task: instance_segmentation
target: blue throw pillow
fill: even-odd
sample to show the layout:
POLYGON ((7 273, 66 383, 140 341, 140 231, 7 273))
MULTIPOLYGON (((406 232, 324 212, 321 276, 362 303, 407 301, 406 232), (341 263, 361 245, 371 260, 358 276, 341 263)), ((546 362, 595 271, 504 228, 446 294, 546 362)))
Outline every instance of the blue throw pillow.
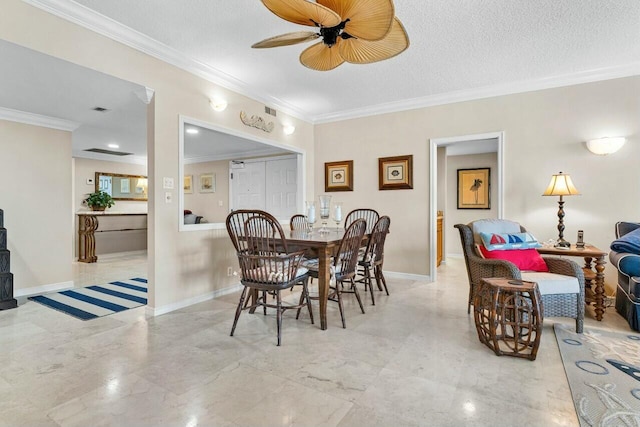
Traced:
POLYGON ((485 247, 488 251, 499 250, 509 250, 514 249, 518 250, 525 249, 537 248, 542 246, 532 234, 528 233, 485 233, 481 232, 480 236, 485 247))
POLYGON ((622 236, 611 244, 611 250, 616 252, 625 253, 640 254, 640 228, 637 229, 622 236))

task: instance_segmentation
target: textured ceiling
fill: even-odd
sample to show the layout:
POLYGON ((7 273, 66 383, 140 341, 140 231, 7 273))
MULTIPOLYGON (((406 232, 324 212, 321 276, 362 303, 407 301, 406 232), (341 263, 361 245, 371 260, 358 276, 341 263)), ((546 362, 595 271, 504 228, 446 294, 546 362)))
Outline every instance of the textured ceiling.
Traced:
MULTIPOLYGON (((268 11, 259 0, 214 1, 210 0, 75 0, 80 4, 156 40, 238 82, 259 99, 271 100, 313 122, 364 114, 374 108, 402 109, 454 94, 485 93, 520 90, 528 84, 546 82, 551 87, 553 79, 564 82, 593 80, 640 73, 640 0, 458 0, 454 2, 439 0, 395 0, 396 16, 402 21, 409 35, 411 44, 408 50, 393 59, 369 65, 344 64, 333 71, 320 72, 307 69, 298 62, 299 54, 312 43, 269 49, 250 49, 253 43, 271 36, 310 28, 284 21, 268 11)), ((26 0, 31 2, 75 6, 70 0, 26 0)))

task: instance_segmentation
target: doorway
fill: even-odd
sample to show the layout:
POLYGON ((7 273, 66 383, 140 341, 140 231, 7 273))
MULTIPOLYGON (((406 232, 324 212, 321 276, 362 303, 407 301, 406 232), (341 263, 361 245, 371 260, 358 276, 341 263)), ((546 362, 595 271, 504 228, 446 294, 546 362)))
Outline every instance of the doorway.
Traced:
MULTIPOLYGON (((483 152, 478 150, 482 144, 495 140, 495 148, 491 148, 497 153, 497 161, 495 175, 495 181, 497 188, 497 193, 495 198, 497 218, 503 218, 504 212, 504 184, 503 180, 504 158, 503 152, 504 146, 504 132, 492 132, 488 133, 467 135, 443 138, 429 139, 430 159, 430 218, 429 261, 431 280, 436 282, 437 276, 437 255, 438 251, 437 230, 438 204, 442 202, 442 197, 438 196, 439 176, 441 181, 443 175, 438 170, 438 148, 452 149, 464 147, 469 154, 483 152)), ((445 214, 445 228, 454 226, 446 222, 446 211, 445 214)), ((447 191, 445 197, 455 193, 455 191, 447 191)))

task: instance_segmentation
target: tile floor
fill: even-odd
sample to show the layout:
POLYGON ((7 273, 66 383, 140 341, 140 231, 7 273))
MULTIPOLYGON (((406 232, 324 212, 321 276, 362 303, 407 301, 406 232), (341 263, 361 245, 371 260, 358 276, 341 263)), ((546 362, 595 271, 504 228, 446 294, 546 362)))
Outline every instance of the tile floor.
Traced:
MULTIPOLYGON (((291 312, 285 315, 282 347, 276 347, 275 316, 243 313, 234 337, 228 337, 238 295, 234 294, 149 319, 143 307, 85 322, 25 300, 18 309, 0 312, 0 426, 384 426, 578 426, 578 422, 552 328, 553 321, 571 322, 567 319, 546 319, 536 362, 497 356, 479 343, 472 317, 466 314, 467 282, 463 260, 453 259, 438 269, 438 281, 434 283, 388 278, 391 297, 380 295, 374 308, 367 298, 366 315, 361 314, 353 299, 346 304, 347 329, 341 329, 337 306, 329 305, 329 328, 326 332, 310 324, 306 315, 297 322, 291 312)), ((121 259, 103 256, 98 264, 73 266, 80 284, 145 273, 145 257, 121 259)), ((585 325, 627 330, 625 321, 610 308, 603 322, 596 322, 589 308, 585 325)))

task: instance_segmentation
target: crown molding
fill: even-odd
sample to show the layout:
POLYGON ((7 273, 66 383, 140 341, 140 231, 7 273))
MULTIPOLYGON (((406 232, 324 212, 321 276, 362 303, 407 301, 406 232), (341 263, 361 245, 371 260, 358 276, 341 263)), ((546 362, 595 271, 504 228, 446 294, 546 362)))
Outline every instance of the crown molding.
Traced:
POLYGON ((71 132, 77 129, 81 124, 73 121, 47 116, 6 108, 0 107, 0 120, 5 120, 54 129, 71 132))
POLYGON ((75 2, 67 0, 21 0, 26 3, 130 47, 191 73, 215 84, 245 96, 274 108, 288 115, 309 122, 313 121, 310 117, 297 107, 278 98, 258 91, 248 84, 215 68, 193 59, 182 53, 148 36, 75 2))
POLYGON ((631 76, 640 74, 640 62, 616 67, 604 68, 557 76, 489 86, 428 96, 317 115, 310 114, 283 100, 267 94, 240 80, 215 68, 193 59, 184 54, 118 22, 70 0, 21 0, 26 3, 69 21, 191 73, 206 80, 262 103, 273 107, 293 117, 315 124, 325 123, 454 103, 566 86, 631 76))
POLYGON ((458 91, 423 97, 376 105, 314 116, 312 123, 316 124, 325 123, 410 110, 454 103, 514 94, 600 81, 640 75, 640 61, 628 65, 591 70, 570 74, 482 87, 468 90, 458 91))

